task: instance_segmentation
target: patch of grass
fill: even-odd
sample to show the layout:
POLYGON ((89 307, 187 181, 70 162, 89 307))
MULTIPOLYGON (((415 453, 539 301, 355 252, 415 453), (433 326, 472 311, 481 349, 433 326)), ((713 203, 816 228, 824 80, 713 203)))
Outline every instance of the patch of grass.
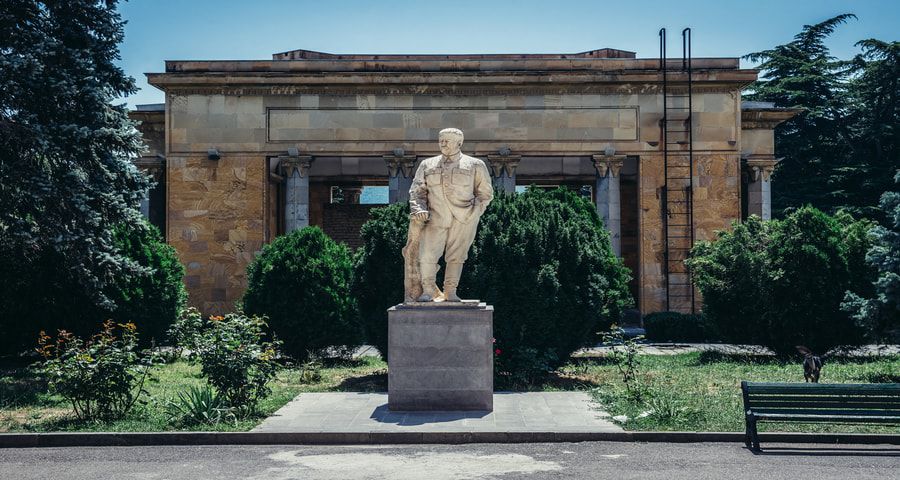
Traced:
POLYGON ((170 424, 165 409, 166 402, 192 386, 198 387, 205 384, 199 366, 182 360, 153 367, 153 380, 144 385, 148 393, 142 396, 138 404, 124 419, 108 422, 82 422, 74 419, 68 406, 60 397, 46 393, 46 386, 24 368, 0 370, 0 432, 95 431, 174 431, 178 430, 229 431, 246 431, 257 425, 262 419, 276 411, 299 394, 305 392, 350 391, 386 391, 386 363, 378 358, 366 357, 358 360, 327 362, 314 382, 307 381, 315 376, 305 375, 302 367, 282 369, 272 382, 272 394, 260 402, 257 414, 253 417, 213 425, 178 428, 170 424), (370 389, 356 388, 368 383, 370 389))
MULTIPOLYGON (((623 427, 633 430, 744 431, 740 384, 742 380, 761 382, 803 382, 803 371, 799 362, 784 362, 773 357, 698 353, 689 353, 669 356, 641 355, 639 377, 648 391, 646 397, 636 401, 628 395, 614 366, 598 363, 578 372, 578 376, 600 386, 592 390, 593 396, 603 409, 615 416, 624 415, 628 417, 623 427)), ((872 358, 832 358, 826 361, 821 378, 822 383, 872 383, 879 381, 895 380, 900 372, 900 355, 872 358)), ((760 431, 843 432, 883 432, 900 433, 900 428, 889 426, 861 426, 817 424, 759 423, 760 431)))
MULTIPOLYGON (((639 379, 647 393, 637 400, 627 393, 615 365, 606 357, 576 357, 568 364, 531 385, 521 386, 518 390, 547 391, 589 391, 604 409, 614 415, 626 415, 629 419, 623 426, 630 430, 744 431, 740 381, 804 382, 800 363, 786 362, 768 356, 700 353, 661 356, 639 355, 639 379)), ((145 386, 148 393, 126 418, 112 422, 78 422, 71 416, 69 407, 61 398, 46 393, 46 386, 25 368, 0 369, 0 432, 55 431, 163 431, 188 430, 247 431, 302 392, 356 391, 371 392, 387 390, 387 364, 379 358, 365 357, 357 360, 330 360, 322 362, 314 376, 302 366, 282 369, 272 382, 272 394, 261 402, 257 416, 212 426, 176 427, 169 423, 165 410, 166 402, 191 386, 202 386, 205 382, 197 365, 181 361, 154 367, 154 380, 145 386)), ((823 370, 822 383, 892 383, 900 380, 900 356, 883 356, 875 358, 828 358, 823 370)), ((900 432, 896 427, 760 423, 760 431, 847 432, 900 432)))

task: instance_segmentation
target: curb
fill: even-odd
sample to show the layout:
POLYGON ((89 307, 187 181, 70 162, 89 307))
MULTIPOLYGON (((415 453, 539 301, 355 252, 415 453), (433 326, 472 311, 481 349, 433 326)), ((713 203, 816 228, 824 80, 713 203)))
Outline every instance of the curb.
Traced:
MULTIPOLYGON (((161 446, 214 445, 366 445, 389 444, 454 444, 477 443, 557 443, 598 441, 615 442, 725 443, 744 443, 744 434, 739 432, 546 432, 528 432, 266 432, 151 432, 147 433, 129 432, 43 433, 0 433, 0 448, 83 447, 116 446, 161 446)), ((765 443, 862 444, 881 444, 900 445, 900 434, 852 434, 760 433, 760 440, 765 443)))

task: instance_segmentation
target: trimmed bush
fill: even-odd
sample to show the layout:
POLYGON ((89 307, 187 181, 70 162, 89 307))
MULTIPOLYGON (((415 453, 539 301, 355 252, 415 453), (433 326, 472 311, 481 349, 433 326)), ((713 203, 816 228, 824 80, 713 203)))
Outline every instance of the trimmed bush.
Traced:
MULTIPOLYGON (((460 287, 463 298, 477 298, 494 306, 494 332, 498 354, 495 360, 499 383, 509 379, 525 381, 561 365, 572 352, 598 339, 598 333, 620 319, 623 309, 632 303, 627 288, 629 272, 611 250, 608 234, 601 222, 592 203, 565 189, 546 192, 535 188, 518 195, 497 195, 482 218, 477 236, 464 269, 460 287)), ((357 260, 355 290, 367 328, 368 338, 386 358, 387 308, 403 301, 403 261, 400 250, 405 245, 408 217, 406 206, 395 205, 371 211, 373 218, 362 228, 364 244, 357 260)))
POLYGON ((353 291, 358 303, 361 320, 364 326, 367 344, 376 346, 386 361, 387 357, 387 309, 404 301, 404 262, 401 251, 405 245, 409 219, 409 205, 404 202, 370 210, 371 219, 361 227, 362 248, 357 251, 354 270, 353 291))
POLYGON ((134 323, 141 334, 141 346, 148 346, 152 342, 163 343, 167 329, 178 318, 187 298, 182 281, 184 270, 174 249, 165 243, 158 229, 145 222, 138 228, 121 227, 114 232, 113 238, 119 251, 134 264, 135 270, 118 278, 102 291, 110 303, 89 295, 86 288, 78 283, 70 272, 59 270, 59 254, 55 252, 43 252, 32 257, 11 258, 0 255, 0 270, 5 287, 0 290, 0 353, 18 353, 32 346, 40 331, 66 330, 80 336, 88 336, 100 329, 104 321, 110 319, 118 323, 134 323))
POLYGON ((248 288, 243 299, 243 307, 247 314, 267 317, 273 333, 284 342, 284 353, 302 361, 311 355, 346 356, 362 343, 362 330, 354 298, 351 294, 350 285, 352 270, 350 252, 347 245, 336 243, 316 227, 307 227, 279 237, 263 248, 262 252, 248 268, 248 288))
POLYGON ((174 248, 166 243, 156 227, 145 222, 145 229, 119 229, 115 235, 117 244, 126 256, 148 270, 145 274, 126 278, 114 285, 108 295, 117 305, 108 317, 120 322, 133 322, 142 333, 142 345, 146 346, 152 341, 158 344, 165 342, 167 329, 178 319, 185 304, 187 296, 183 282, 184 269, 174 248))
POLYGON ((643 319, 646 339, 659 342, 704 342, 712 340, 714 337, 705 326, 703 317, 699 315, 686 314, 678 312, 657 312, 646 315, 643 319))
POLYGON ((742 224, 734 223, 732 231, 721 231, 715 242, 702 242, 695 247, 687 263, 702 294, 706 318, 729 342, 765 345, 781 355, 793 355, 795 345, 804 345, 816 352, 823 353, 835 347, 860 344, 863 333, 840 307, 845 291, 871 290, 871 281, 859 255, 868 249, 866 236, 858 234, 868 224, 853 221, 851 216, 844 214, 833 217, 811 207, 803 207, 782 220, 762 221, 757 217, 752 217, 742 224))
MULTIPOLYGON (((529 189, 521 194, 496 196, 483 217, 461 283, 464 297, 478 298, 494 306, 494 331, 497 343, 503 352, 515 358, 526 352, 543 360, 541 364, 553 369, 565 363, 572 352, 599 339, 598 335, 620 319, 624 310, 632 301, 627 286, 629 271, 611 249, 608 232, 604 227, 592 202, 567 189, 562 188, 552 191, 529 189)), ((506 369, 501 375, 529 376, 528 368, 533 362, 501 362, 496 363, 506 369)), ((535 376, 545 372, 532 372, 535 376)))

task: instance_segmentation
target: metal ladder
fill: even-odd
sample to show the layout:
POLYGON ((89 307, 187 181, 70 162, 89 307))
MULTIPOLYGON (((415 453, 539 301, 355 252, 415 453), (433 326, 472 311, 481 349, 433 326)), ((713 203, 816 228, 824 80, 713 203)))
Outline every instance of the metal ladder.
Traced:
POLYGON ((659 30, 660 52, 659 69, 662 75, 663 114, 660 124, 662 136, 665 181, 661 197, 662 218, 665 242, 664 255, 664 273, 666 284, 666 309, 683 311, 689 302, 690 313, 695 313, 694 290, 691 279, 684 262, 694 244, 693 205, 693 155, 692 96, 691 28, 685 28, 682 32, 683 57, 679 69, 676 63, 674 70, 667 60, 666 49, 666 28, 659 30), (674 89, 669 79, 670 69, 679 79, 674 89))

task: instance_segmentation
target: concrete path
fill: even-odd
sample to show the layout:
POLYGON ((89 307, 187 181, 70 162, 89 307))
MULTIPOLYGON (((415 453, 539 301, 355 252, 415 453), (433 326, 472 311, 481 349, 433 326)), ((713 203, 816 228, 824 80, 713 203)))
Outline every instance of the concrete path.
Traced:
MULTIPOLYGON (((640 353, 648 355, 673 355, 701 351, 712 351, 727 354, 774 355, 771 351, 763 347, 752 345, 699 343, 646 343, 639 346, 640 353)), ((846 352, 846 356, 883 356, 900 354, 900 345, 864 345, 846 352)), ((598 346, 597 347, 587 348, 575 352, 575 356, 591 356, 604 355, 612 349, 622 347, 598 346)), ((376 347, 366 345, 359 348, 354 354, 354 358, 369 356, 380 356, 376 347)))
POLYGON ((503 432, 619 432, 624 431, 609 420, 609 414, 594 409, 588 394, 581 392, 552 392, 494 393, 494 412, 392 412, 387 409, 387 393, 363 393, 342 392, 338 393, 302 393, 255 428, 254 432, 503 432))

